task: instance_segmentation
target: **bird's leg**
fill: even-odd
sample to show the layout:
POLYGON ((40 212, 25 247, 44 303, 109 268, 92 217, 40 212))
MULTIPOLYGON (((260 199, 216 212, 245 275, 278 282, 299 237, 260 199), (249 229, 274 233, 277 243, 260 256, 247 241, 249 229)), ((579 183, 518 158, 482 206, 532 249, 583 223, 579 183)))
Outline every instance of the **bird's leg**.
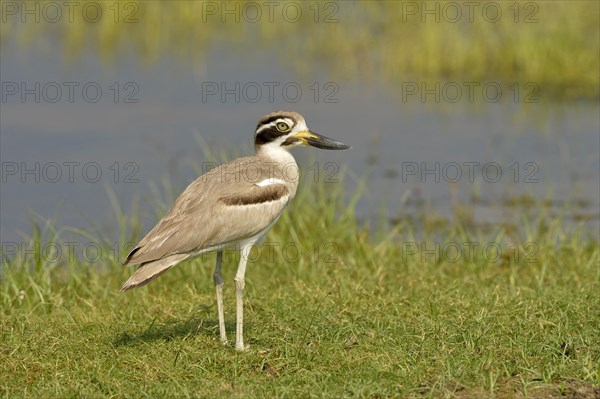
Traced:
POLYGON ((227 344, 227 338, 225 329, 224 316, 224 311, 222 291, 224 283, 221 272, 222 256, 223 251, 218 251, 216 258, 216 266, 215 271, 213 277, 216 291, 216 295, 219 325, 220 332, 220 336, 222 343, 227 344))
POLYGON ((234 279, 236 287, 236 343, 235 348, 238 350, 244 350, 243 335, 243 295, 245 284, 245 272, 247 260, 253 245, 253 244, 248 244, 242 247, 241 252, 240 261, 236 275, 234 279))

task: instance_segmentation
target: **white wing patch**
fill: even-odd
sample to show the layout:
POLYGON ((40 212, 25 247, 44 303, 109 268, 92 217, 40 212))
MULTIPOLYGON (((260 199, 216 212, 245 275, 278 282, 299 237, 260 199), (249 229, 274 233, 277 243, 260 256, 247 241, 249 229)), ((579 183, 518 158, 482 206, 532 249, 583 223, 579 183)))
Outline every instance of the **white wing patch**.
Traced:
POLYGON ((286 182, 280 179, 274 178, 270 178, 261 181, 257 183, 255 183, 256 186, 263 187, 276 184, 281 184, 285 185, 287 183, 286 182))

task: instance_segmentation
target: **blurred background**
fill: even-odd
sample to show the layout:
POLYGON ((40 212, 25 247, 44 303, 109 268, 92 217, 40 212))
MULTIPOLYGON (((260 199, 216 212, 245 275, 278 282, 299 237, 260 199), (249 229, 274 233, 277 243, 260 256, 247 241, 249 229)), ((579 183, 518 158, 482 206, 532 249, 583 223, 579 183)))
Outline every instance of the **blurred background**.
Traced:
POLYGON ((502 225, 518 227, 522 213, 563 217, 567 226, 586 225, 591 233, 600 237, 600 109, 600 63, 599 2, 582 1, 472 2, 356 1, 320 2, 86 1, 1 2, 1 81, 0 152, 2 163, 0 234, 3 242, 18 241, 31 234, 31 223, 53 218, 57 225, 86 229, 90 224, 116 236, 115 203, 126 213, 141 209, 146 230, 179 192, 199 174, 225 159, 253 152, 253 131, 260 116, 282 108, 302 113, 311 129, 354 146, 351 151, 333 153, 306 149, 294 150, 305 178, 326 184, 344 184, 348 196, 364 187, 355 211, 362 222, 393 224, 403 220, 425 221, 461 218, 480 228, 502 225))

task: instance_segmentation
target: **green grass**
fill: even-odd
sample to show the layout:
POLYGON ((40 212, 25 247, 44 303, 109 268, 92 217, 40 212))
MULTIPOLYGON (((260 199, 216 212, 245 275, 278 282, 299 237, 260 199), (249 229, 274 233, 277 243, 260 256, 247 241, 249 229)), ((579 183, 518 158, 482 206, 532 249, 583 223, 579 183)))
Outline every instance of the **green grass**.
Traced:
MULTIPOLYGON (((579 227, 567 232, 562 220, 524 218, 519 232, 498 225, 494 232, 466 227, 461 219, 431 224, 424 217, 411 224, 404 222, 372 231, 358 224, 353 212, 354 200, 344 204, 341 185, 322 184, 302 190, 268 237, 271 247, 254 250, 247 274, 245 339, 250 349, 242 353, 219 343, 212 276, 214 255, 180 265, 148 286, 122 294, 118 288, 132 271, 120 265, 109 245, 114 237, 96 238, 97 232, 80 238, 103 245, 102 258, 95 263, 58 257, 58 262, 45 262, 43 254, 16 257, 3 255, 0 290, 0 393, 6 397, 451 397, 575 396, 593 398, 600 390, 600 290, 599 243, 579 227), (437 256, 413 251, 412 242, 434 247, 436 241, 445 249, 449 243, 496 242, 503 250, 497 261, 486 260, 479 250, 468 259, 452 262, 450 252, 437 256), (282 248, 286 243, 302 247, 302 256, 286 261, 282 248), (522 243, 518 252, 508 245, 513 242, 522 243)), ((226 321, 230 340, 234 340, 234 293, 235 253, 225 254, 226 321)), ((29 246, 63 240, 70 234, 51 223, 34 229, 29 246)), ((120 216, 122 232, 119 245, 140 238, 139 218, 120 216)))

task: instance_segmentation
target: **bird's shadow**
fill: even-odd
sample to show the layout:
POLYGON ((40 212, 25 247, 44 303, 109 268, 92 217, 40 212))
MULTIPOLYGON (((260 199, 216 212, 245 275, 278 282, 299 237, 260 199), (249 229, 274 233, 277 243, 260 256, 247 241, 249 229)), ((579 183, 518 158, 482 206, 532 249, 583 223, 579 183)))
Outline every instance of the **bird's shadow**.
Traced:
MULTIPOLYGON (((206 336, 219 338, 218 324, 218 320, 203 318, 199 313, 185 320, 173 318, 165 320, 159 320, 157 316, 153 319, 148 327, 134 331, 122 331, 116 335, 112 341, 112 345, 116 347, 136 345, 144 343, 159 341, 172 341, 178 339, 184 339, 196 336, 202 334, 206 336)), ((226 332, 235 331, 235 324, 226 323, 226 332)), ((206 306, 201 313, 208 314, 212 307, 206 306)))

